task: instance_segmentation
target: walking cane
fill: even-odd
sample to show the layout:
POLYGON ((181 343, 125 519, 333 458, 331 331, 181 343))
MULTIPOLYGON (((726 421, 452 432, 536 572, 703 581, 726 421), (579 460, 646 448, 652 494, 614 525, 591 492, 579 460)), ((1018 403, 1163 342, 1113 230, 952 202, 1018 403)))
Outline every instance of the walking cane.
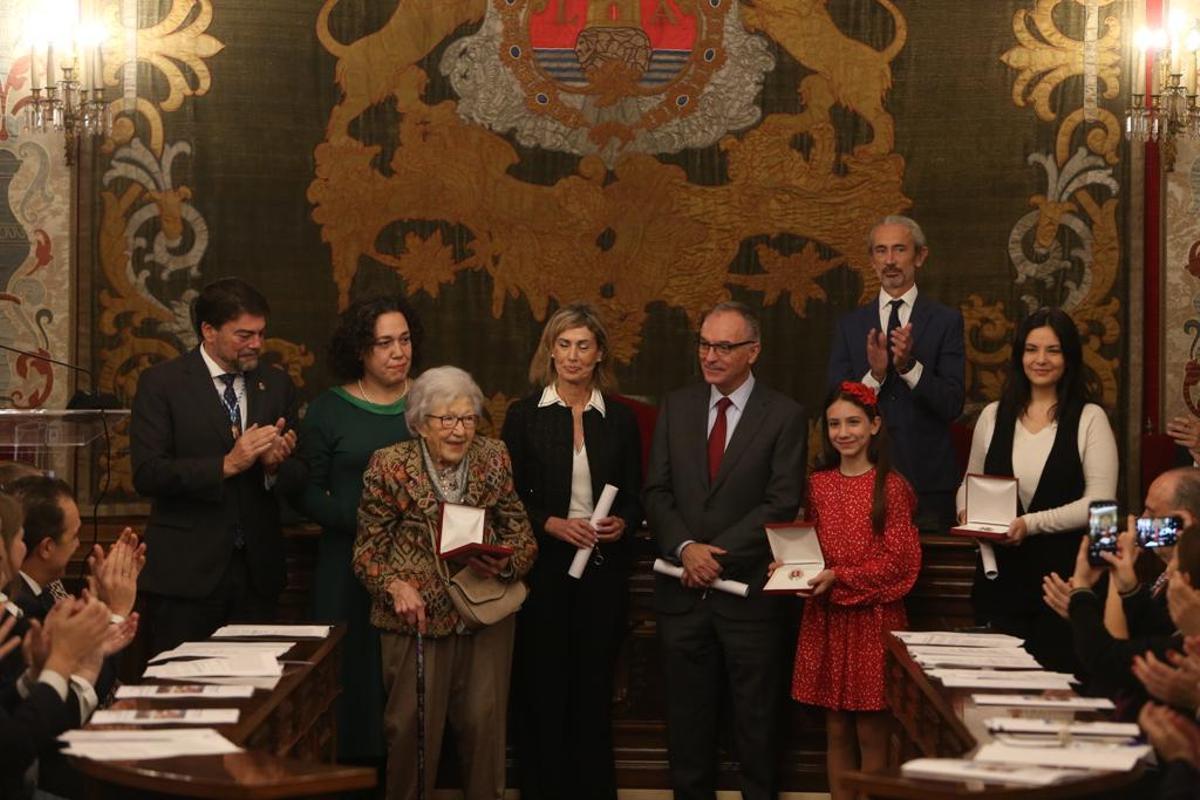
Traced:
POLYGON ((417 796, 418 800, 425 800, 426 794, 426 774, 425 751, 426 747, 424 654, 422 633, 418 632, 416 638, 417 723, 418 730, 417 743, 417 765, 418 777, 417 796))

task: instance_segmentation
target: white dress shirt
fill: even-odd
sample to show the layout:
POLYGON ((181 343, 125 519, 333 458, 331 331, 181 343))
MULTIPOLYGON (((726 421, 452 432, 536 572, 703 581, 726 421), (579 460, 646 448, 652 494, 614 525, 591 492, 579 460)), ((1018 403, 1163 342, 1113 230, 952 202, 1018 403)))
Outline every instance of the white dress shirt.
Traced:
MULTIPOLYGON (((755 376, 751 372, 745 381, 727 397, 732 403, 726 410, 726 433, 724 446, 727 448, 755 385, 755 376)), ((711 385, 706 433, 710 435, 717 419, 717 404, 723 396, 715 386, 711 385)))
MULTIPOLYGON (((878 330, 886 333, 891 314, 891 301, 897 299, 903 301, 898 310, 900 326, 908 325, 918 293, 915 283, 910 289, 898 298, 894 298, 881 288, 878 299, 880 324, 878 330)), ((919 381, 924 367, 914 356, 910 370, 898 376, 911 388, 915 388, 919 381)), ((860 382, 878 392, 881 385, 868 370, 860 382)))
MULTIPOLYGON (((567 514, 567 518, 590 518, 594 510, 594 500, 592 486, 592 481, 585 442, 577 451, 573 448, 571 489, 569 506, 567 514)), ((569 408, 568 404, 559 395, 553 383, 545 387, 538 404, 538 408, 553 405, 558 405, 569 408)), ((594 387, 584 410, 594 409, 604 418, 606 411, 603 395, 594 387)))

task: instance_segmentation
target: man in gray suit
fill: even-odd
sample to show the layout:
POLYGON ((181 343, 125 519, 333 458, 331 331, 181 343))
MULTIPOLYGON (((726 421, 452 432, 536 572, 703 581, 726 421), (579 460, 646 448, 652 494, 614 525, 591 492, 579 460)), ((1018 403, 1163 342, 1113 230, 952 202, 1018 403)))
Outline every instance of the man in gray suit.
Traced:
POLYGON ((656 574, 655 601, 667 683, 668 746, 674 797, 686 800, 711 800, 715 797, 717 724, 724 680, 732 696, 735 742, 740 763, 743 797, 754 800, 776 796, 776 726, 779 708, 786 707, 780 612, 776 598, 761 594, 771 556, 762 524, 794 519, 802 498, 807 427, 801 406, 757 381, 751 370, 761 351, 759 322, 745 305, 730 302, 717 305, 703 318, 697 347, 705 383, 678 389, 662 401, 654 437, 645 492, 645 509, 662 556, 683 564, 682 580, 656 574), (746 582, 752 589, 746 598, 709 589, 718 577, 746 582))

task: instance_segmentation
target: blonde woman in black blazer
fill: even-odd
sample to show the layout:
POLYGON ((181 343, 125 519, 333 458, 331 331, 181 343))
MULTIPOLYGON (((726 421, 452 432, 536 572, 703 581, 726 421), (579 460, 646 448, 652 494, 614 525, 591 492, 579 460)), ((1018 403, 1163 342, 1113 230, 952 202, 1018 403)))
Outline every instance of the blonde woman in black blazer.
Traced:
POLYGON ((617 798, 611 731, 612 683, 618 649, 627 628, 627 583, 632 561, 632 537, 641 519, 641 446, 633 411, 607 393, 614 384, 607 360, 607 334, 595 311, 586 305, 571 305, 558 310, 547 322, 530 369, 531 383, 541 388, 510 406, 501 435, 511 452, 515 482, 538 540, 539 557, 528 577, 531 593, 519 616, 515 670, 521 795, 524 800, 572 798, 617 798), (606 483, 619 488, 612 511, 593 527, 588 521, 606 483), (596 548, 580 580, 567 574, 579 546, 596 548))

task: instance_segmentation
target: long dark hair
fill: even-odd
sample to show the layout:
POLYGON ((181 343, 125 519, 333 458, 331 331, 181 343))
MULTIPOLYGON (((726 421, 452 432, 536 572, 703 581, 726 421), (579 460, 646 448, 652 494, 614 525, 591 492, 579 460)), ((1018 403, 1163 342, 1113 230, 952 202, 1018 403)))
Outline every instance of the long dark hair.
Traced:
POLYGON ((1018 417, 1026 411, 1031 401, 1032 388, 1023 364, 1023 356, 1028 337, 1033 330, 1043 327, 1051 328, 1059 340, 1064 359, 1064 372, 1056 387, 1057 400, 1051 412, 1051 418, 1057 421, 1078 414, 1090 398, 1084 375, 1082 346, 1077 327, 1067 312, 1055 307, 1043 307, 1030 314, 1018 327, 1014 335, 1009 371, 1001 399, 1001 407, 1010 410, 1018 417))
POLYGON ((863 410, 870 422, 880 419, 879 429, 871 438, 867 450, 868 458, 875 468, 871 514, 872 529, 878 535, 882 535, 886 522, 887 510, 886 487, 888 477, 892 470, 889 437, 872 390, 860 383, 843 382, 827 396, 822 417, 823 451, 817 467, 822 471, 840 468, 841 455, 831 443, 828 432, 827 411, 834 403, 842 399, 863 410))

